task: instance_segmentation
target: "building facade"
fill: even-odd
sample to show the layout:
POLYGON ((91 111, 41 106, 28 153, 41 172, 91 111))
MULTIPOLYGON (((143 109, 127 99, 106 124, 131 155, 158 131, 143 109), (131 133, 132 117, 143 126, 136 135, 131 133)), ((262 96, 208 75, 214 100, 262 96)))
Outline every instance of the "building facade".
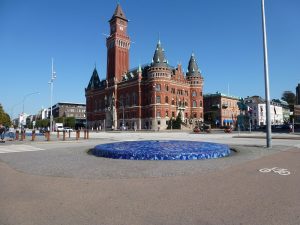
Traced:
MULTIPOLYGON (((53 118, 63 117, 67 118, 68 117, 74 117, 76 122, 76 124, 82 124, 86 123, 86 105, 81 103, 60 102, 59 102, 58 103, 52 106, 52 110, 53 118)), ((49 113, 48 118, 50 118, 50 110, 49 108, 49 113)))
MULTIPOLYGON (((258 96, 251 96, 253 97, 249 97, 245 98, 245 104, 249 107, 248 114, 250 118, 250 123, 255 126, 262 126, 266 125, 266 103, 264 99, 262 97, 258 96)), ((271 124, 274 125, 281 125, 288 122, 289 120, 289 116, 290 114, 288 104, 284 101, 277 99, 278 100, 274 99, 270 102, 270 110, 271 124)))
POLYGON ((119 129, 124 126, 128 129, 166 129, 168 122, 172 118, 176 118, 179 113, 183 121, 191 123, 196 123, 203 120, 203 78, 198 67, 194 54, 190 58, 188 66, 188 70, 185 74, 180 64, 175 67, 171 66, 166 59, 165 52, 159 39, 155 50, 152 62, 132 69, 129 68, 129 59, 130 39, 127 33, 128 21, 119 3, 112 17, 109 21, 110 27, 110 35, 106 38, 107 56, 107 68, 106 79, 101 81, 95 68, 85 91, 87 110, 87 115, 88 127, 99 127, 113 129, 119 129))
POLYGON ((237 117, 239 114, 239 109, 237 104, 239 100, 239 98, 234 96, 229 96, 218 92, 214 94, 205 94, 204 97, 204 114, 205 122, 215 126, 217 127, 222 126, 227 126, 231 125, 235 126, 237 121, 237 117))

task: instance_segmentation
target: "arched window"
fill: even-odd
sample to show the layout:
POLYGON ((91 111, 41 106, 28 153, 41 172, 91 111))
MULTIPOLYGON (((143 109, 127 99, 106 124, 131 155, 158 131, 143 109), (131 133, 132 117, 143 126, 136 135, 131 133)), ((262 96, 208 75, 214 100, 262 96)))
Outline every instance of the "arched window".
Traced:
POLYGON ((133 93, 132 96, 132 103, 134 106, 137 105, 137 97, 136 93, 133 93))
POLYGON ((197 95, 196 91, 192 91, 192 95, 193 97, 197 96, 197 95))
POLYGON ((156 103, 161 103, 161 97, 160 96, 156 96, 156 103))
POLYGON ((195 100, 193 100, 193 107, 197 107, 197 104, 195 100))
POLYGON ((172 105, 175 105, 175 102, 173 98, 172 101, 172 105))
POLYGON ((119 104, 120 108, 121 107, 125 104, 124 103, 125 100, 123 95, 120 95, 119 104))
POLYGON ((165 103, 168 103, 168 96, 166 96, 165 99, 165 103))
POLYGON ((160 91, 161 89, 161 85, 160 84, 156 84, 155 89, 156 91, 160 91))
POLYGON ((130 97, 128 93, 126 96, 126 106, 130 106, 130 97))

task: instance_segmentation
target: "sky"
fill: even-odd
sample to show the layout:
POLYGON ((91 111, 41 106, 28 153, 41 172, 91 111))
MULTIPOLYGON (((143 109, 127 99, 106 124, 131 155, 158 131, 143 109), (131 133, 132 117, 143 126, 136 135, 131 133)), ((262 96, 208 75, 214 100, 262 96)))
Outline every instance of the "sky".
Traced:
MULTIPOLYGON (((106 36, 109 32, 109 21, 117 5, 117 0, 0 0, 0 81, 1 87, 0 102, 6 112, 15 117, 23 111, 29 114, 35 114, 42 108, 50 107, 50 92, 51 58, 54 57, 54 66, 57 77, 54 81, 53 103, 64 102, 85 103, 85 88, 88 84, 95 65, 102 81, 106 76, 106 36)), ((175 66, 180 62, 186 72, 190 55, 194 52, 200 69, 204 78, 204 94, 218 92, 240 97, 256 95, 265 97, 261 9, 261 0, 150 0, 120 0, 119 2, 126 16, 129 20, 128 33, 132 42, 130 50, 130 68, 136 67, 140 64, 150 63, 157 43, 160 38, 169 64, 175 66)), ((270 79, 270 98, 280 98, 283 92, 287 90, 295 92, 295 88, 300 81, 300 0, 265 0, 270 79)))

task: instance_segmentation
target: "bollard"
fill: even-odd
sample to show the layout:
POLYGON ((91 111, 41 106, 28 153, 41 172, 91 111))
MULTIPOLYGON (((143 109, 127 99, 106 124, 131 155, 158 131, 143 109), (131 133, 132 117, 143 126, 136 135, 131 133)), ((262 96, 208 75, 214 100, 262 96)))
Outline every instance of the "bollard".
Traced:
POLYGON ((87 128, 87 139, 89 139, 89 130, 87 128))
POLYGON ((63 141, 65 141, 66 134, 64 133, 66 133, 64 129, 63 132, 63 141))
POLYGON ((59 140, 59 130, 57 130, 57 137, 59 140))
POLYGON ((24 139, 24 135, 23 137, 24 131, 21 130, 20 141, 23 141, 24 139))
POLYGON ((26 131, 24 129, 23 134, 23 140, 27 139, 26 138, 26 131))
POLYGON ((46 131, 45 133, 46 141, 50 141, 50 131, 46 131))
POLYGON ((31 141, 35 141, 35 130, 32 130, 32 137, 31 141))
POLYGON ((17 129, 16 134, 15 140, 18 140, 19 138, 19 129, 18 131, 17 129))
POLYGON ((76 140, 78 140, 80 136, 80 131, 78 130, 76 130, 76 140))
POLYGON ((86 129, 84 129, 84 139, 86 139, 86 129))
POLYGON ((69 139, 71 136, 71 130, 69 130, 69 139))

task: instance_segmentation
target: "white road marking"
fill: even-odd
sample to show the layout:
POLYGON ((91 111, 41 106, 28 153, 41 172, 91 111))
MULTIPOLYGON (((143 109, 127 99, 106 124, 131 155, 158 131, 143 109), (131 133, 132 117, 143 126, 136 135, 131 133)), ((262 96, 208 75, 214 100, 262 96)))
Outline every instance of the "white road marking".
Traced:
POLYGON ((39 148, 29 145, 8 145, 4 146, 0 146, 0 153, 10 153, 21 152, 38 151, 44 150, 46 149, 39 148))
POLYGON ((278 174, 281 175, 289 175, 292 173, 286 169, 282 168, 274 167, 272 168, 265 168, 259 169, 259 172, 266 173, 273 171, 273 172, 278 174))

